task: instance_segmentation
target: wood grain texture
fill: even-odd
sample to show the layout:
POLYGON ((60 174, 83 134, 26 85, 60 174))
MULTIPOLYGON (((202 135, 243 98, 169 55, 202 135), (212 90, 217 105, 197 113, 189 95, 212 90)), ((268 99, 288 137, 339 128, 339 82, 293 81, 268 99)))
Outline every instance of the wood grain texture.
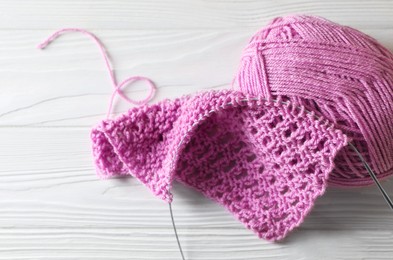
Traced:
POLYGON ((0 4, 1 15, 0 22, 0 28, 9 29, 55 29, 66 26, 75 26, 96 29, 180 29, 186 30, 203 28, 205 29, 259 27, 264 23, 274 17, 285 14, 302 13, 310 13, 323 16, 341 23, 364 28, 390 28, 393 23, 393 7, 390 0, 375 0, 371 1, 359 0, 331 1, 315 0, 299 0, 295 1, 283 0, 269 1, 249 0, 245 1, 231 0, 216 0, 212 1, 200 0, 187 1, 177 0, 164 0, 127 1, 117 0, 112 1, 104 0, 93 1, 85 0, 75 0, 61 1, 39 0, 34 1, 24 0, 3 1, 0 4))
MULTIPOLYGON (((393 3, 389 1, 252 1, 152 0, 148 1, 102 0, 98 1, 0 0, 0 259, 117 259, 180 259, 167 205, 155 198, 133 178, 99 180, 95 175, 90 149, 89 130, 104 116, 112 89, 101 59, 94 45, 85 37, 75 34, 64 35, 42 52, 34 47, 55 29, 62 27, 83 27, 91 30, 101 38, 111 53, 119 80, 134 75, 149 76, 158 84, 159 90, 153 102, 209 89, 228 88, 236 70, 242 49, 253 33, 275 16, 291 13, 306 13, 324 16, 337 22, 353 26, 373 36, 389 48, 393 50, 393 3)), ((348 189, 330 188, 317 204, 303 225, 282 242, 274 244, 258 239, 222 208, 191 189, 175 184, 173 209, 180 237, 187 259, 227 259, 231 260, 282 259, 393 259, 393 216, 376 188, 348 189)), ((143 97, 146 93, 144 84, 136 84, 126 89, 129 96, 136 99, 143 97)), ((128 109, 129 105, 117 100, 116 111, 120 113, 128 109)), ((393 197, 393 179, 382 183, 393 197)))

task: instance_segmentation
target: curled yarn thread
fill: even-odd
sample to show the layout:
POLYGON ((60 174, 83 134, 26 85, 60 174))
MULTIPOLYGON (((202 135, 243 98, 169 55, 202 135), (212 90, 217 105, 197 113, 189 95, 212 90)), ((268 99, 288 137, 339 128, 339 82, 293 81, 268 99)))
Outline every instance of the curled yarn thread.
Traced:
POLYGON ((77 28, 65 28, 55 32, 42 42, 36 46, 37 48, 42 49, 46 48, 50 43, 56 39, 61 35, 65 33, 72 32, 77 32, 87 36, 93 40, 99 48, 100 53, 103 58, 113 86, 114 90, 110 99, 106 117, 109 118, 112 109, 114 97, 117 94, 129 103, 135 105, 142 105, 146 104, 153 98, 156 91, 156 87, 154 83, 148 78, 141 76, 133 76, 129 77, 122 81, 123 82, 118 83, 116 77, 106 50, 104 46, 100 40, 93 34, 83 29, 77 28), (139 80, 144 81, 148 84, 149 88, 149 92, 146 98, 142 100, 133 100, 126 96, 121 90, 125 86, 139 80))
MULTIPOLYGON (((244 51, 238 73, 233 88, 254 95, 260 95, 268 99, 280 97, 303 106, 308 110, 325 117, 346 134, 375 171, 379 180, 393 174, 393 54, 374 39, 350 27, 342 26, 319 17, 301 15, 276 18, 267 26, 255 34, 244 51)), ((365 169, 359 157, 352 149, 346 147, 341 150, 336 158, 335 167, 329 180, 331 184, 342 186, 362 186, 372 184, 373 180, 365 169)))

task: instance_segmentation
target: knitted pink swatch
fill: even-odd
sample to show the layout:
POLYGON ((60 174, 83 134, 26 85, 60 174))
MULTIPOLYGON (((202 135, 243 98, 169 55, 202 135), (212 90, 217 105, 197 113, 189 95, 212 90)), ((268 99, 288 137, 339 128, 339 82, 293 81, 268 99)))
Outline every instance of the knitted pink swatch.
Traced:
POLYGON ((172 201, 171 187, 174 179, 195 189, 222 205, 247 227, 256 233, 259 237, 274 241, 281 239, 290 231, 301 223, 312 207, 317 197, 324 193, 329 175, 334 167, 334 157, 341 148, 347 144, 346 136, 322 118, 316 119, 313 113, 307 113, 302 107, 285 104, 282 100, 270 101, 229 90, 221 90, 186 96, 173 100, 165 100, 157 104, 134 108, 114 119, 104 120, 92 130, 93 152, 98 174, 104 178, 119 175, 131 175, 137 178, 144 184, 158 197, 168 202, 172 201))
MULTIPOLYGON (((307 110, 323 116, 346 134, 372 168, 379 180, 393 174, 393 54, 373 38, 355 29, 337 24, 320 17, 300 15, 275 18, 270 24, 260 30, 252 37, 243 54, 235 88, 249 94, 272 98, 279 96, 288 101, 305 106, 307 110)), ((348 147, 339 152, 335 162, 336 166, 329 180, 332 184, 343 186, 362 186, 374 183, 356 152, 348 147)))

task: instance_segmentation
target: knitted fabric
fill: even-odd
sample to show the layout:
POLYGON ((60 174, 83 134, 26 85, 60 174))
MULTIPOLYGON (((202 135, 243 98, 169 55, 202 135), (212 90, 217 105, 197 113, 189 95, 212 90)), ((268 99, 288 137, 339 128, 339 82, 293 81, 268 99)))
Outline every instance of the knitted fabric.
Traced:
MULTIPOLYGON (((374 39, 354 29, 336 24, 321 17, 299 16, 278 17, 267 26, 253 36, 244 52, 237 78, 238 85, 234 88, 253 95, 260 95, 267 98, 281 96, 281 98, 303 106, 307 109, 325 117, 348 136, 375 172, 379 180, 393 174, 393 54, 374 39)), ((335 162, 336 166, 329 181, 334 184, 344 186, 361 186, 374 183, 356 153, 349 148, 344 148, 338 155, 335 162)))
POLYGON ((280 240, 291 230, 301 223, 312 207, 317 197, 324 193, 329 175, 334 167, 334 156, 347 142, 346 136, 322 118, 317 119, 313 113, 307 113, 304 108, 285 103, 281 100, 271 101, 230 90, 220 90, 185 96, 174 100, 165 100, 160 103, 133 108, 114 119, 104 120, 92 130, 93 152, 98 174, 104 178, 120 175, 131 175, 135 177, 150 189, 154 195, 168 202, 172 201, 171 187, 174 179, 195 189, 222 205, 247 227, 256 233, 259 237, 271 240, 280 240))

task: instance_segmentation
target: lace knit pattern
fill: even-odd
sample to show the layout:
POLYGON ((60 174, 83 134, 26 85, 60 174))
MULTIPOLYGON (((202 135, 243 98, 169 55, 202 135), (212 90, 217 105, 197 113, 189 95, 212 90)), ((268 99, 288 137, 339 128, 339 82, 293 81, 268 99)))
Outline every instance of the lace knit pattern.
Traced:
MULTIPOLYGON (((249 94, 275 98, 279 95, 284 99, 301 105, 330 121, 348 136, 374 171, 379 180, 393 174, 393 104, 393 54, 374 39, 355 29, 337 24, 319 17, 300 15, 275 18, 270 24, 255 34, 244 51, 237 77, 238 86, 234 88, 249 94)), ((341 186, 362 186, 374 183, 357 154, 350 147, 341 150, 336 159, 335 168, 328 182, 341 186)))
POLYGON ((221 204, 248 228, 255 232, 259 237, 274 241, 281 239, 291 230, 300 224, 313 206, 316 198, 324 193, 329 175, 333 168, 335 155, 347 142, 346 136, 339 130, 333 128, 323 118, 315 119, 314 113, 307 113, 304 108, 294 107, 281 101, 267 101, 231 90, 221 90, 186 96, 173 100, 165 100, 156 104, 134 108, 112 120, 105 120, 92 130, 93 152, 98 174, 104 178, 119 175, 131 175, 137 178, 158 197, 169 202, 172 200, 171 187, 174 179, 202 192, 206 196, 221 204))

